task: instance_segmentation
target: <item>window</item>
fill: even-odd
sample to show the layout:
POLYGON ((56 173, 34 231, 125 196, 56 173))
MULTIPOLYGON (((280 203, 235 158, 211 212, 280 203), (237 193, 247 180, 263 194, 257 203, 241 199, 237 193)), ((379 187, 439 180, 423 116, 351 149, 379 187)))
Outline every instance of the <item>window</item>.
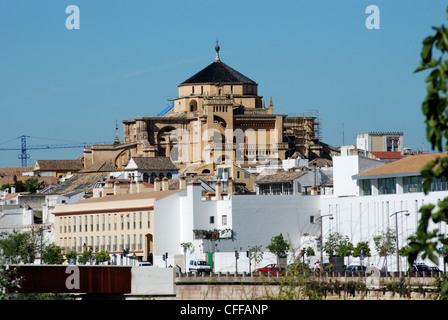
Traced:
POLYGON ((148 211, 147 216, 147 227, 150 228, 150 211, 148 211))
POLYGON ((446 177, 442 177, 440 178, 434 179, 432 183, 431 184, 431 191, 444 191, 448 190, 448 180, 446 177))
POLYGON ((227 225, 227 215, 223 215, 222 218, 222 225, 227 225))
POLYGON ((76 232, 76 217, 73 217, 73 232, 76 232))
POLYGON ((372 194, 371 187, 372 186, 371 181, 370 179, 366 179, 364 180, 360 180, 361 194, 363 196, 370 195, 372 194))
POLYGON ((408 177, 403 177, 403 191, 404 193, 417 192, 421 192, 422 190, 421 186, 422 182, 422 178, 419 176, 410 176, 408 177))
POLYGON ((136 212, 134 212, 133 215, 133 228, 135 231, 136 227, 136 212))
POLYGON ((93 220, 94 218, 92 214, 90 217, 90 221, 91 231, 93 231, 93 227, 94 221, 93 220))
POLYGON ((88 217, 86 216, 84 216, 85 224, 85 230, 87 233, 88 229, 88 217))
POLYGON ((394 178, 380 178, 382 179, 378 179, 378 190, 379 194, 395 194, 396 192, 396 179, 394 178))
POLYGON ((210 216, 209 221, 210 219, 210 224, 214 224, 214 216, 210 216))
POLYGON ((281 184, 275 183, 271 185, 272 190, 272 194, 275 195, 280 195, 281 193, 281 184))
POLYGON ((141 230, 142 226, 142 212, 139 212, 139 227, 141 230))

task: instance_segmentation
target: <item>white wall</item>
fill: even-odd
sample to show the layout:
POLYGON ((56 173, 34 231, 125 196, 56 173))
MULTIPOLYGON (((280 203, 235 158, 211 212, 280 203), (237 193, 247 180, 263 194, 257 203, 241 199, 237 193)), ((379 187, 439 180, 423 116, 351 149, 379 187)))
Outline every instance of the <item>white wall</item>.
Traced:
MULTIPOLYGON (((240 256, 242 261, 246 251, 255 246, 262 246, 262 250, 267 252, 266 246, 271 242, 271 238, 281 233, 287 241, 291 241, 295 250, 301 247, 304 234, 319 236, 321 227, 310 223, 310 216, 319 216, 320 196, 274 196, 234 195, 223 200, 203 200, 201 194, 201 187, 188 185, 187 190, 155 202, 155 233, 154 237, 155 249, 155 263, 165 265, 159 258, 167 251, 170 258, 177 254, 183 254, 182 242, 193 242, 193 248, 187 254, 187 260, 194 258, 205 259, 205 252, 215 252, 220 254, 221 258, 215 258, 216 271, 234 271, 235 266, 234 251, 237 250, 241 252, 240 256), (194 239, 193 229, 211 230, 215 229, 223 230, 228 228, 232 229, 233 238, 221 238, 215 241, 194 239), (227 218, 227 225, 222 224, 222 218, 225 214, 227 218), (210 216, 214 216, 214 224, 210 224, 210 216), (229 253, 231 257, 223 255, 223 253, 229 253)), ((241 268, 247 263, 241 262, 241 268)), ((174 266, 173 261, 167 261, 174 266)))
MULTIPOLYGON (((322 197, 321 203, 322 209, 322 215, 331 214, 334 216, 334 220, 324 219, 323 229, 324 239, 332 232, 339 232, 349 237, 351 242, 355 245, 361 241, 368 241, 371 249, 374 256, 366 261, 370 264, 374 264, 379 267, 383 267, 384 259, 379 257, 375 250, 373 238, 378 235, 388 228, 396 230, 395 216, 390 217, 396 212, 403 210, 408 210, 410 214, 409 217, 402 213, 397 214, 398 221, 399 247, 405 245, 409 236, 414 233, 417 227, 420 214, 418 211, 423 204, 433 203, 436 204, 438 200, 448 196, 448 192, 443 191, 439 192, 433 192, 427 195, 423 193, 411 193, 401 194, 353 197, 322 197)), ((388 271, 395 271, 397 268, 396 254, 388 258, 388 271)), ((407 270, 407 263, 404 257, 400 261, 401 271, 407 270)), ((438 227, 445 233, 448 231, 446 223, 441 223, 438 227)), ((440 262, 439 266, 443 271, 443 266, 440 262)), ((353 257, 351 261, 357 261, 353 257)), ((432 224, 431 227, 437 227, 432 224)))
POLYGON ((355 175, 377 167, 385 164, 385 162, 356 155, 350 156, 337 156, 333 157, 333 171, 334 193, 335 196, 359 196, 359 188, 356 180, 352 178, 355 175))

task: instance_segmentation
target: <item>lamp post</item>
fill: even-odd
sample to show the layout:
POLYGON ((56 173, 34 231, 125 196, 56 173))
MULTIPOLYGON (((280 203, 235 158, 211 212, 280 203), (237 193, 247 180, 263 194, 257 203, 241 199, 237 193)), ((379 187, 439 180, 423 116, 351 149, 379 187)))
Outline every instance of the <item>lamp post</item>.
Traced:
POLYGON ((330 220, 334 219, 333 215, 332 214, 328 214, 326 215, 322 215, 314 221, 311 223, 315 223, 319 220, 321 220, 320 223, 320 227, 321 231, 320 240, 321 261, 320 262, 322 271, 323 269, 323 229, 322 218, 326 217, 328 216, 330 220))
POLYGON ((394 213, 389 217, 391 217, 395 215, 396 225, 396 251, 397 259, 397 271, 400 276, 401 274, 399 262, 399 251, 398 232, 398 214, 401 213, 405 213, 406 216, 410 216, 408 215, 410 214, 408 210, 402 210, 394 213))

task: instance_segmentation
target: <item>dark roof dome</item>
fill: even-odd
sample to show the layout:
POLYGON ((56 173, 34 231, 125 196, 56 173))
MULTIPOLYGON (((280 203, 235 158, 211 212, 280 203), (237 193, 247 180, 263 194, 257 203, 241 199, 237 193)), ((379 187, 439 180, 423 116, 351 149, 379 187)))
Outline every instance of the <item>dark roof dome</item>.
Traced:
POLYGON ((257 84, 254 81, 222 62, 219 57, 219 50, 220 48, 217 44, 215 48, 216 52, 216 57, 215 61, 194 75, 188 79, 181 83, 181 85, 189 84, 206 83, 232 83, 253 84, 257 84))

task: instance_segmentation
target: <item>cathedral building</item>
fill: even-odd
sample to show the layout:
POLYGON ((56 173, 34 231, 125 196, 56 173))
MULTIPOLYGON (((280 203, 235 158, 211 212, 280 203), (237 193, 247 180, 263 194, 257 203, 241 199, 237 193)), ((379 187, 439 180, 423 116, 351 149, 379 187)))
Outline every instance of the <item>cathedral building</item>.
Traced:
POLYGON ((164 112, 158 116, 140 117, 123 121, 123 144, 116 140, 113 145, 95 145, 85 149, 83 158, 86 167, 97 161, 102 161, 106 158, 112 159, 117 168, 124 167, 132 157, 169 157, 181 167, 191 165, 233 163, 278 161, 293 156, 308 158, 320 157, 321 148, 319 142, 317 117, 313 116, 289 118, 285 115, 274 113, 272 97, 267 105, 258 92, 258 84, 246 76, 221 61, 220 48, 217 44, 215 48, 216 53, 215 60, 210 64, 178 85, 178 96, 164 112))

